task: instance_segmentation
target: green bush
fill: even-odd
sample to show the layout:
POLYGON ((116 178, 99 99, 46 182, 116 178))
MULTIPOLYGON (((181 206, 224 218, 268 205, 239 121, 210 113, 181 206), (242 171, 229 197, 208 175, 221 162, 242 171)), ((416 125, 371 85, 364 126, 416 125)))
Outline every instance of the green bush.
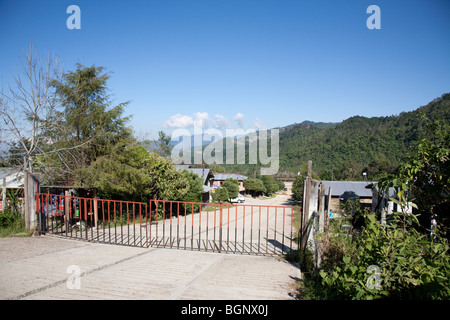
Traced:
POLYGON ((334 220, 327 233, 321 236, 322 256, 323 261, 319 270, 314 270, 304 284, 308 286, 306 291, 313 292, 312 296, 322 299, 375 299, 379 298, 400 299, 427 299, 446 300, 450 299, 450 258, 449 251, 450 231, 448 214, 450 206, 449 197, 449 168, 450 143, 449 125, 440 121, 429 122, 429 131, 425 139, 421 139, 413 148, 406 163, 400 165, 397 173, 388 175, 376 183, 380 191, 387 191, 390 187, 396 189, 397 197, 389 199, 395 202, 401 210, 389 217, 388 224, 380 224, 374 214, 362 211, 352 203, 346 203, 341 219, 334 220), (408 213, 406 209, 407 204, 426 216, 434 218, 437 224, 432 235, 429 231, 429 221, 420 225, 417 215, 408 213), (344 229, 344 224, 352 227, 344 229))
POLYGON ((226 188, 220 187, 219 187, 212 193, 212 197, 213 203, 222 203, 228 201, 229 197, 228 191, 226 188))
POLYGON ((6 194, 8 206, 7 204, 0 213, 0 236, 4 237, 14 235, 18 233, 24 233, 26 232, 24 219, 20 212, 20 209, 22 200, 19 199, 18 192, 17 190, 9 190, 6 194))
POLYGON ((13 214, 9 212, 10 211, 5 209, 4 211, 0 213, 0 236, 4 237, 6 236, 10 236, 18 233, 22 233, 26 232, 25 225, 24 217, 18 214, 13 214))
POLYGON ((329 240, 332 244, 328 250, 328 256, 319 272, 322 279, 323 290, 322 297, 329 299, 375 299, 380 298, 403 299, 450 299, 450 260, 448 252, 449 248, 447 241, 443 238, 430 239, 416 230, 416 219, 413 215, 394 214, 392 223, 385 225, 379 224, 374 215, 364 213, 365 227, 361 233, 352 235, 351 241, 344 243, 338 241, 339 237, 331 236, 329 240), (331 248, 336 249, 335 259, 327 261, 331 255, 331 248), (341 254, 342 260, 336 259, 341 254))
POLYGON ((236 198, 239 192, 239 185, 229 180, 227 180, 222 184, 222 188, 224 188, 227 190, 229 199, 231 199, 236 198))

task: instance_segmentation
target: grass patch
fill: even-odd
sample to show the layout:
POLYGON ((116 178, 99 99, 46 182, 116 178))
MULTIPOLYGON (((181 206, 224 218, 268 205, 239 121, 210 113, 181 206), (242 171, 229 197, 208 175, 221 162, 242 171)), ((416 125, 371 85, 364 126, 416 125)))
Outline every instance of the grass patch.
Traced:
POLYGON ((30 235, 27 232, 25 226, 25 221, 23 216, 18 214, 13 214, 6 212, 0 212, 0 237, 22 236, 25 237, 30 235))

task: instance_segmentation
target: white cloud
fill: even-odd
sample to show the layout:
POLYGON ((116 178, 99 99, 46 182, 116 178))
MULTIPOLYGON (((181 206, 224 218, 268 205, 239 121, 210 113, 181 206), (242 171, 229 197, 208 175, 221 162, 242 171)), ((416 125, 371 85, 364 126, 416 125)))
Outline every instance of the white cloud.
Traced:
POLYGON ((266 125, 258 118, 257 117, 253 123, 253 126, 257 128, 258 130, 262 130, 267 129, 266 125))
POLYGON ((241 113, 237 113, 233 118, 234 121, 236 121, 239 127, 242 128, 243 126, 244 117, 246 117, 241 113))
POLYGON ((171 116, 164 124, 165 127, 172 128, 176 128, 180 129, 182 128, 186 129, 195 125, 199 127, 208 128, 209 116, 207 112, 197 112, 192 116, 180 114, 179 113, 171 116))
POLYGON ((164 125, 165 127, 176 128, 187 128, 193 125, 194 123, 194 119, 190 116, 179 114, 177 114, 172 116, 166 121, 164 125))
POLYGON ((245 116, 241 113, 237 113, 233 118, 233 120, 237 121, 242 120, 243 120, 245 116))
POLYGON ((195 123, 202 126, 203 127, 208 127, 208 124, 209 116, 207 112, 198 112, 194 114, 195 123))
MULTIPOLYGON (((164 124, 165 128, 180 129, 185 129, 194 127, 200 130, 204 130, 211 126, 216 129, 230 129, 230 122, 235 121, 239 129, 243 129, 244 125, 245 115, 239 112, 232 117, 232 120, 227 119, 225 116, 219 114, 215 114, 214 118, 210 118, 208 112, 195 112, 192 116, 180 114, 180 113, 171 116, 164 124)), ((251 126, 257 130, 265 129, 268 127, 257 117, 251 126)))
POLYGON ((229 121, 222 115, 220 115, 216 114, 215 116, 214 123, 214 127, 217 128, 224 128, 228 127, 228 125, 229 121))

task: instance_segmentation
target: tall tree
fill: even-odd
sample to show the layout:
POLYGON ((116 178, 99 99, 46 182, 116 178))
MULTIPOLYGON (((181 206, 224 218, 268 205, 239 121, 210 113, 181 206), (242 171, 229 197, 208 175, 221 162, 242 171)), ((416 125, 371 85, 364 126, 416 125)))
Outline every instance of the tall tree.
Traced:
POLYGON ((271 176, 269 176, 265 175, 261 177, 262 182, 263 181, 265 189, 266 189, 265 193, 268 195, 271 195, 277 192, 278 190, 278 185, 275 179, 271 176))
POLYGON ((9 85, 7 91, 3 87, 0 96, 0 119, 2 123, 1 138, 2 149, 9 149, 11 158, 6 161, 8 165, 23 166, 26 171, 34 172, 36 157, 51 152, 56 153, 59 149, 48 150, 48 146, 54 143, 49 137, 50 132, 54 131, 61 127, 61 115, 55 91, 51 84, 53 79, 60 79, 61 71, 59 60, 54 55, 47 53, 44 60, 38 56, 34 47, 30 45, 29 51, 25 53, 25 58, 22 62, 22 73, 13 77, 13 83, 9 85))
POLYGON ((62 180, 75 179, 83 180, 80 169, 88 167, 98 158, 110 153, 113 147, 120 141, 124 139, 132 139, 131 130, 126 124, 130 118, 123 116, 124 109, 128 102, 121 103, 112 107, 109 98, 107 83, 110 76, 104 72, 104 68, 95 66, 87 67, 77 63, 76 70, 65 73, 60 81, 55 79, 52 83, 58 95, 61 104, 64 108, 65 126, 63 131, 58 132, 57 142, 57 146, 67 151, 64 155, 52 159, 56 162, 61 164, 59 172, 55 172, 54 176, 62 180), (73 146, 82 146, 74 150, 73 146))
MULTIPOLYGON (((304 186, 304 182, 307 176, 308 172, 308 165, 306 162, 302 167, 295 179, 293 183, 292 189, 293 197, 295 201, 303 201, 304 186)), ((312 169, 311 175, 313 179, 317 179, 319 178, 317 174, 312 169)))
POLYGON ((253 196, 266 192, 266 190, 263 182, 262 181, 262 180, 255 178, 249 178, 245 180, 244 179, 243 185, 247 192, 250 192, 252 195, 253 196))
POLYGON ((227 179, 226 179, 222 185, 223 188, 227 189, 229 198, 231 199, 236 198, 239 192, 239 182, 235 179, 229 178, 227 179))
POLYGON ((221 204, 222 203, 229 200, 230 197, 227 189, 223 187, 218 187, 212 194, 212 198, 213 202, 221 204))
POLYGON ((171 156, 171 152, 173 148, 173 144, 172 146, 170 142, 171 141, 171 137, 163 131, 159 131, 158 134, 159 138, 157 142, 158 146, 158 153, 162 156, 166 158, 171 156))

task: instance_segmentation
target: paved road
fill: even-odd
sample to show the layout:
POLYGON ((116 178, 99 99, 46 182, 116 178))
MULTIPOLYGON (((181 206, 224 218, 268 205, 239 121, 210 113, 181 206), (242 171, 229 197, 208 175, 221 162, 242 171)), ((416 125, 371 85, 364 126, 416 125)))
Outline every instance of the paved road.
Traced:
POLYGON ((142 248, 95 243, 45 236, 25 238, 0 238, 0 299, 147 299, 208 300, 212 299, 225 300, 291 299, 290 293, 295 290, 295 280, 300 276, 298 267, 288 263, 279 258, 241 254, 230 254, 159 248, 142 248))

